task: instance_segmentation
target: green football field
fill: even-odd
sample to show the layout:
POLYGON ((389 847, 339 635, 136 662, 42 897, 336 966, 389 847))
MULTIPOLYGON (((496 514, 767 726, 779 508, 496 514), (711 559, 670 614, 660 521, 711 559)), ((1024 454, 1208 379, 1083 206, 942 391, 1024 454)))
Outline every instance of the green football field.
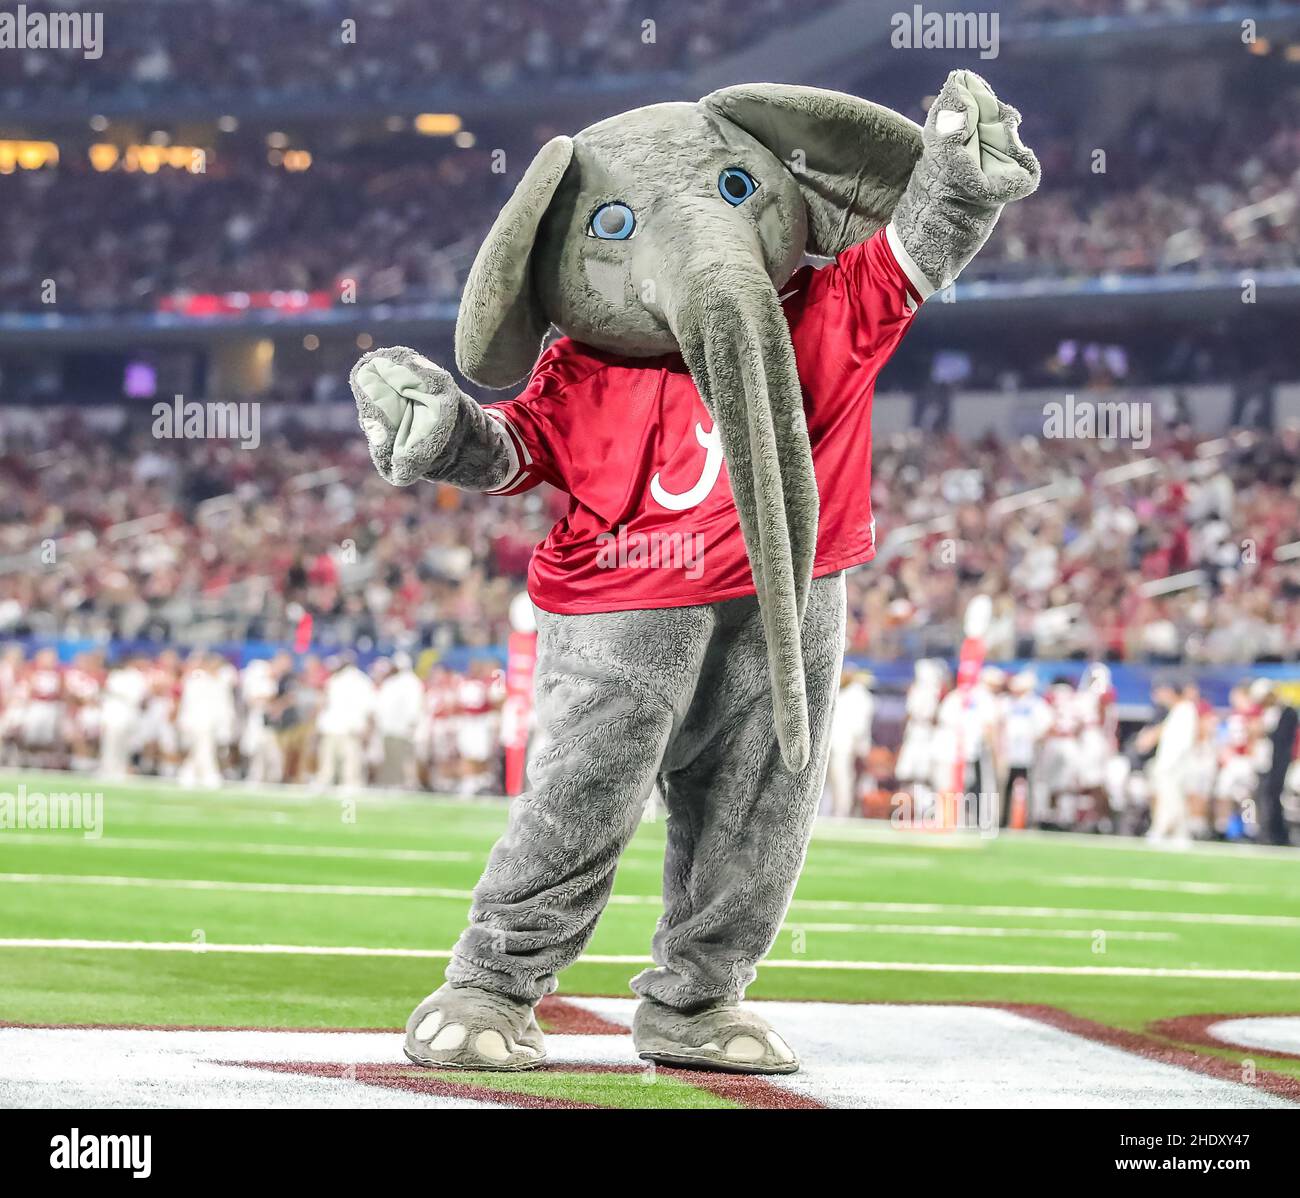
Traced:
MULTIPOLYGON (((0 777, 2 792, 89 789, 103 793, 104 834, 88 839, 80 830, 0 829, 0 1021, 14 1023, 276 1028, 396 1028, 436 982, 466 916, 470 890, 506 817, 505 803, 371 796, 351 800, 289 791, 196 793, 144 782, 126 785, 32 775, 0 777)), ((1176 853, 1116 839, 1013 834, 994 838, 901 831, 866 823, 819 829, 786 924, 750 998, 887 1002, 1038 1004, 1151 1038, 1161 1020, 1211 1014, 1300 1013, 1300 853, 1211 846, 1176 853)), ((645 964, 657 913, 664 825, 650 814, 622 860, 614 895, 585 957, 561 978, 561 995, 627 995, 627 980, 645 964)), ((1300 1078, 1300 1059, 1253 1054, 1257 1067, 1300 1078)), ((1236 1050, 1201 1046, 1194 1050, 1234 1059, 1236 1050)))

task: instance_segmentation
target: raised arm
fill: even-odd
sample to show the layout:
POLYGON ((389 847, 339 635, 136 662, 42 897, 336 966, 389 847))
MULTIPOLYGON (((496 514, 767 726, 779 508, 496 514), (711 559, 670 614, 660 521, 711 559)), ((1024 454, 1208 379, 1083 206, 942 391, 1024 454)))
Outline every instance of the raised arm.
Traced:
POLYGON ((987 83, 973 71, 952 71, 929 112, 923 133, 923 152, 891 218, 895 233, 915 265, 937 290, 949 286, 987 240, 1005 204, 1031 194, 1038 186, 1041 171, 1035 155, 1020 142, 1017 130, 1021 117, 1015 108, 999 101, 987 83))
POLYGON ((485 491, 499 488, 511 475, 513 462, 507 434, 474 399, 464 393, 447 371, 406 347, 390 347, 366 353, 351 371, 350 383, 357 406, 359 422, 368 439, 372 459, 380 475, 397 486, 407 486, 421 479, 445 482, 469 490, 485 491))

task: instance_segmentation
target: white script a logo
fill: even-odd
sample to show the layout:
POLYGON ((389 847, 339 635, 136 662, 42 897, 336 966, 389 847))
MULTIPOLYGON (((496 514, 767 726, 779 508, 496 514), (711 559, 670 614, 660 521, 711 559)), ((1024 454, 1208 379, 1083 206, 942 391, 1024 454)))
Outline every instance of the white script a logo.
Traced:
POLYGON ((695 437, 706 452, 701 474, 697 482, 684 492, 678 493, 667 491, 663 486, 658 472, 651 478, 650 491, 654 500, 667 510, 683 511, 696 507, 708 496, 719 477, 723 461, 720 431, 715 427, 706 433, 701 422, 695 425, 695 437))

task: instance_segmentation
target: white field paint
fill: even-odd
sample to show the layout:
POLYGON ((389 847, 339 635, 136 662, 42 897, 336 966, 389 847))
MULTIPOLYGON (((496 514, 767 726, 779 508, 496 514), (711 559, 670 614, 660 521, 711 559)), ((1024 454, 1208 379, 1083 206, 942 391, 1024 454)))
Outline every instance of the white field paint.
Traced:
POLYGON ((1266 1054, 1270 1052, 1279 1052, 1300 1056, 1300 1015, 1278 1015, 1232 1018, 1214 1023, 1207 1029, 1210 1035, 1219 1041, 1266 1054))
MULTIPOLYGON (((1054 929, 993 926, 908 924, 814 923, 788 920, 784 931, 793 931, 838 934, 925 935, 948 937, 1060 939, 1069 940, 1094 940, 1097 935, 1097 931, 1082 929, 1054 929)), ((1144 942, 1170 942, 1179 940, 1178 934, 1161 932, 1129 932, 1108 930, 1104 933, 1106 940, 1144 942)))
MULTIPOLYGON (((967 1107, 1026 1108, 1208 1109, 1286 1107, 1290 1104, 1260 1088, 1218 1079, 1112 1047, 1006 1010, 956 1006, 759 1002, 753 1004, 802 1055, 802 1072, 768 1082, 829 1106, 908 1108, 967 1107)), ((473 1099, 439 1097, 359 1082, 345 1076, 324 1078, 259 1068, 269 1064, 403 1065, 400 1036, 390 1032, 328 1032, 34 1028, 0 1028, 0 1107, 122 1108, 126 1107, 433 1108, 488 1106, 473 1099)), ((654 1084, 626 1034, 563 1035, 547 1036, 550 1066, 616 1065, 639 1069, 647 1084, 654 1084)), ((567 1001, 628 1027, 635 1007, 633 1000, 572 998, 567 1001)))
MULTIPOLYGON (((795 897, 791 910, 980 917, 1070 919, 1109 922, 1130 922, 1289 928, 1300 928, 1300 916, 1234 913, 1152 911, 1097 908, 829 900, 805 900, 795 897)), ((206 879, 181 879, 107 875, 0 873, 0 881, 46 885, 79 885, 160 889, 387 897, 404 897, 469 901, 473 892, 467 889, 365 885, 253 882, 206 879)), ((616 894, 609 899, 609 905, 662 907, 661 896, 616 894)))
MULTIPOLYGON (((446 851, 264 842, 193 841, 186 839, 109 837, 100 837, 95 843, 110 849, 121 849, 170 852, 221 853, 235 855, 246 855, 424 862, 464 862, 485 859, 485 854, 465 851, 446 851)), ((5 833, 0 844, 38 845, 48 847, 55 843, 48 833, 5 833)))
MULTIPOLYGON (((768 958, 758 968, 826 971, 1085 976, 1300 982, 1300 971, 1104 966, 1071 966, 998 963, 942 963, 768 958)), ((76 951, 140 951, 209 954, 319 956, 432 959, 450 959, 450 950, 387 947, 220 943, 187 941, 126 941, 65 938, 0 938, 0 949, 30 949, 76 951)), ((643 965, 652 963, 651 956, 635 954, 584 954, 578 963, 643 965)))

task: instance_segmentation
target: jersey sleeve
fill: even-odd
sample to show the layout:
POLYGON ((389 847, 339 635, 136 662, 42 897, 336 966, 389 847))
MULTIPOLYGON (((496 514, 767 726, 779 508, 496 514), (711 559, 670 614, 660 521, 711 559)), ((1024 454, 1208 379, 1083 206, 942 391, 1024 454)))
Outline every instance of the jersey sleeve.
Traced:
POLYGON ((567 491, 564 479, 563 446, 565 442, 557 408, 557 392, 549 375, 539 372, 530 381, 528 387, 516 398, 485 406, 484 413, 503 430, 510 466, 506 480, 499 486, 484 493, 494 495, 516 495, 532 489, 544 481, 567 491))
POLYGON ((836 259, 854 319, 853 337, 861 350, 875 357, 889 353, 901 338, 918 307, 934 290, 903 247, 891 223, 867 240, 842 252, 836 259))

